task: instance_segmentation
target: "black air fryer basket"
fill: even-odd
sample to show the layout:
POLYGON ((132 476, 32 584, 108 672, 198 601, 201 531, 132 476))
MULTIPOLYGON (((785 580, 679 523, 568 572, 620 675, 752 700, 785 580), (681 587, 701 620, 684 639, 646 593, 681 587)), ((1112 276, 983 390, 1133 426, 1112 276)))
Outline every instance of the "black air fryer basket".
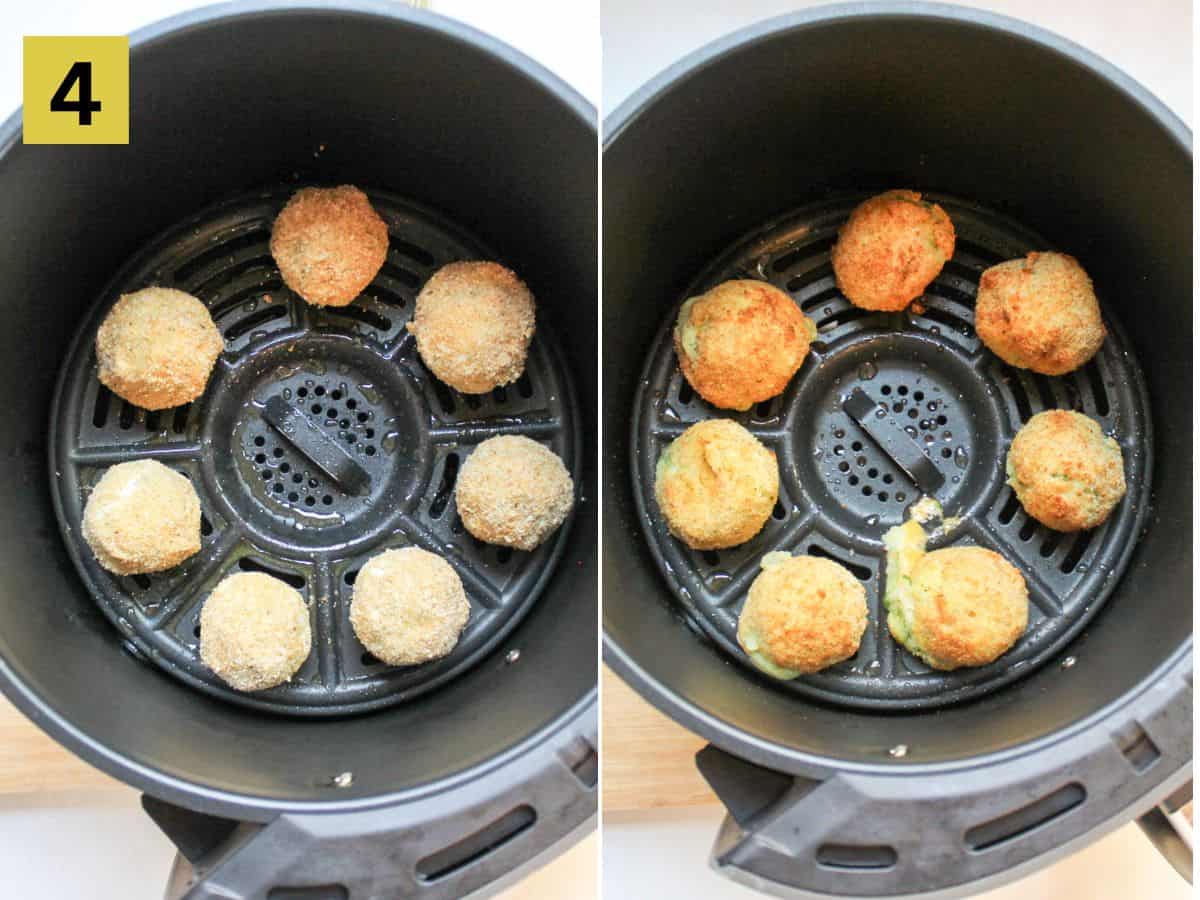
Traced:
POLYGON ((1179 839, 1160 826, 1190 792, 1191 736, 1191 158, 1189 132, 1143 89, 1082 49, 1021 23, 957 8, 916 4, 860 4, 824 8, 763 23, 708 46, 661 75, 611 116, 605 142, 605 628, 607 661, 652 703, 712 741, 697 763, 730 812, 712 853, 716 868, 751 886, 788 896, 954 896, 1019 874, 1153 807, 1145 822, 1182 867, 1179 839), (1030 626, 1015 648, 990 666, 935 673, 891 640, 881 599, 886 570, 882 537, 924 493, 964 521, 933 545, 973 544, 998 550, 1022 570, 1030 591, 1030 626), (678 370, 669 334, 682 301, 730 278, 764 279, 789 293, 819 328, 810 356, 783 394, 742 414, 714 409, 694 394, 678 370), (758 673, 736 644, 736 620, 763 553, 777 549, 827 556, 843 564, 866 585, 872 615, 858 655, 817 675, 779 683, 758 673), (1078 372, 1052 379, 1005 366, 974 334, 974 299, 981 271, 998 262, 1047 248, 1075 254, 1094 278, 1110 335, 1096 358, 1078 372), (694 552, 668 534, 653 497, 654 466, 662 449, 692 423, 717 416, 736 419, 778 454, 781 498, 760 535, 730 550, 694 552), (829 257, 838 229, 858 202, 889 187, 918 189, 948 210, 957 231, 956 253, 912 311, 885 315, 855 308, 836 289, 829 257), (1053 533, 1026 515, 1005 482, 1004 457, 1014 432, 1033 415, 1049 407, 1082 410, 1121 441, 1128 495, 1103 527, 1076 534, 1053 533))
POLYGON ((0 132, 0 216, 10 237, 0 248, 0 284, 7 299, 7 377, 23 386, 2 437, 13 465, 0 518, 9 572, 0 599, 0 687, 43 728, 90 762, 144 791, 146 809, 181 850, 168 897, 388 897, 456 897, 497 889, 586 833, 596 813, 596 633, 595 394, 596 172, 594 111, 557 79, 514 51, 462 25, 390 4, 342 3, 289 6, 270 3, 209 8, 149 27, 131 37, 131 144, 123 147, 23 146, 18 113, 0 132), (489 395, 469 398, 445 387, 424 368, 406 329, 420 287, 441 264, 461 259, 496 259, 522 275, 538 299, 537 330, 523 378, 489 395), (95 378, 94 336, 98 324, 120 294, 153 284, 186 289, 208 304, 227 347, 202 398, 186 407, 150 414, 112 396, 95 378), (468 626, 452 654, 429 665, 392 669, 365 653, 348 622, 349 600, 360 565, 381 550, 409 544, 444 554, 462 577, 472 607, 468 626), (383 270, 353 305, 340 309, 311 308, 284 286, 268 250, 271 222, 298 186, 360 184, 388 225, 391 246, 383 270), (129 459, 158 459, 189 477, 202 499, 203 550, 178 568, 152 576, 115 577, 97 565, 78 528, 88 491, 108 466, 129 459), (199 607, 217 581, 234 571, 267 571, 301 590, 312 612, 313 653, 292 682, 264 692, 239 695, 198 661, 199 607), (576 479, 576 508, 562 528, 531 554, 485 545, 465 533, 452 496, 459 465, 480 441, 497 434, 526 434, 558 452, 576 479))

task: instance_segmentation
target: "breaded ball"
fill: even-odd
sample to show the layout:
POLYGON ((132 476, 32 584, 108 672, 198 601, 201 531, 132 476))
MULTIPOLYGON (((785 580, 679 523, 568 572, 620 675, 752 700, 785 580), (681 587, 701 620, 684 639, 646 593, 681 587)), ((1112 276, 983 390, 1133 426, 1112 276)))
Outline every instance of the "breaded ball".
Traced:
POLYGON ((375 277, 385 262, 389 245, 387 225, 371 205, 366 195, 357 187, 345 185, 332 188, 304 188, 294 194, 273 223, 270 251, 287 286, 309 303, 318 306, 345 306, 351 303, 375 277))
POLYGON ((452 262, 437 271, 426 283, 418 295, 413 319, 406 327, 414 334, 420 358, 435 376, 456 390, 466 394, 479 394, 516 381, 524 371, 528 349, 535 330, 535 300, 527 286, 510 270, 495 262, 452 262))
POLYGON ((838 287, 851 303, 865 310, 901 311, 923 293, 954 253, 955 233, 953 222, 937 203, 922 201, 919 193, 906 190, 893 190, 868 199, 857 207, 840 230, 838 240, 832 251, 832 261, 838 287))
POLYGON ((349 619, 359 640, 370 653, 387 664, 395 666, 417 665, 446 656, 456 645, 469 617, 470 607, 460 578, 448 562, 440 556, 415 547, 387 550, 374 557, 363 566, 355 581, 349 619))
POLYGON ((1012 442, 1007 459, 1008 482, 1027 513, 1048 527, 1060 531, 1072 531, 1094 528, 1105 521, 1126 492, 1123 455, 1116 440, 1104 434, 1097 422, 1080 413, 1062 410, 1049 410, 1033 416, 1019 431, 1012 442))
POLYGON ((766 554, 761 563, 762 570, 752 584, 738 622, 738 641, 758 668, 775 678, 790 679, 802 674, 811 674, 855 655, 866 627, 868 614, 865 588, 846 568, 828 559, 810 556, 792 556, 778 551, 766 554))
POLYGON ((674 332, 674 343, 682 373, 697 393, 707 401, 720 408, 743 410, 781 393, 802 363, 816 334, 815 324, 804 315, 788 295, 772 285, 753 280, 736 280, 723 283, 683 303, 674 332))
POLYGON ((308 609, 300 593, 278 578, 260 572, 238 572, 223 579, 204 603, 200 617, 200 654, 203 661, 220 679, 236 690, 247 692, 264 690, 286 682, 297 672, 309 656, 312 640, 308 609))
POLYGON ((197 492, 188 478, 156 460, 137 460, 118 464, 108 469, 93 488, 86 504, 82 522, 82 533, 102 567, 117 575, 147 574, 170 569, 198 552, 201 546, 201 507, 197 492))
POLYGON ((1004 262, 983 271, 977 293, 975 327, 980 338, 990 350, 1010 365, 1048 375, 1061 375, 1083 366, 1098 352, 1107 335, 1091 279, 1074 258, 1066 254, 1046 252, 1031 252, 1024 258, 1004 262))
POLYGON ((574 500, 574 483, 561 459, 544 445, 524 436, 499 436, 482 441, 463 463, 455 487, 455 498, 458 512, 466 529, 480 541, 525 551, 533 550, 561 525, 572 508, 574 500))
POLYGON ((99 380, 116 395, 133 404, 149 410, 162 410, 191 402, 203 394, 213 367, 225 344, 208 310, 200 300, 185 292, 164 287, 150 287, 120 297, 98 328, 96 343, 99 380))
POLYGON ((723 549, 746 542, 760 531, 770 516, 778 498, 779 475, 775 454, 743 427, 732 420, 712 419, 692 425, 662 452, 656 467, 655 495, 670 531, 691 548, 700 550, 723 549))
POLYGON ((933 668, 946 670, 990 664, 1015 644, 1024 632, 1028 622, 1028 593, 1022 574, 998 553, 977 546, 952 547, 924 553, 925 535, 919 524, 911 520, 890 530, 885 537, 889 553, 885 603, 890 633, 902 645, 933 668))

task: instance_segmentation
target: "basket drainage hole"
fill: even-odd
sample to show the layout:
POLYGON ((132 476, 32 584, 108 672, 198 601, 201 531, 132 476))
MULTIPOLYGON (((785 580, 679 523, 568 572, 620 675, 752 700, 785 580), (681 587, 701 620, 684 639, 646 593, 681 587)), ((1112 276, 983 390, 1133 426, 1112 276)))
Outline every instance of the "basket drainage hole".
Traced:
POLYGON ((941 451, 942 457, 947 459, 951 458, 952 454, 952 450, 948 447, 944 447, 941 451))
POLYGON ((288 473, 290 470, 290 464, 286 462, 282 462, 279 467, 279 471, 283 473, 288 473))
POLYGON ((305 505, 310 507, 314 505, 316 501, 314 497, 308 494, 305 499, 305 505))
POLYGON ((349 427, 350 423, 349 419, 343 418, 338 423, 341 428, 345 429, 349 427))
POLYGON ((944 415, 938 415, 935 421, 939 425, 944 426, 947 422, 947 417, 944 415))
POLYGON ((873 488, 869 485, 864 485, 862 488, 862 494, 865 496, 870 496, 873 492, 873 488))
POLYGON ((308 392, 306 387, 302 387, 297 390, 297 395, 302 398, 307 396, 308 392))
POLYGON ((715 566, 719 564, 720 560, 720 555, 715 551, 710 550, 706 551, 703 551, 701 555, 705 563, 710 566, 715 566))
POLYGON ((265 438, 260 435, 254 438, 254 445, 261 447, 265 445, 265 438))
POLYGON ((314 390, 314 394, 318 396, 322 396, 327 392, 323 386, 317 386, 314 390))
POLYGON ((881 389, 881 393, 886 396, 891 394, 892 388, 888 385, 883 385, 881 389))
POLYGON ((839 463, 838 467, 841 472, 848 472, 850 468, 849 462, 842 461, 844 462, 839 463))
POLYGON ((261 473, 264 480, 269 481, 273 476, 273 471, 269 468, 265 468, 261 473))
POLYGON ((312 413, 317 414, 321 414, 323 407, 319 404, 312 404, 311 409, 312 413))
POLYGON ((288 500, 291 502, 297 502, 299 499, 298 493, 292 492, 288 494, 288 500))
POLYGON ((919 416, 919 412, 915 407, 909 409, 907 414, 910 419, 915 419, 919 416))
POLYGON ((347 585, 353 585, 356 581, 358 570, 349 570, 344 574, 343 579, 347 585))
POLYGON ((851 446, 853 451, 857 452, 862 450, 863 446, 861 442, 855 440, 851 446))
POLYGON ((908 390, 907 386, 902 385, 897 388, 897 393, 902 396, 903 396, 908 394, 908 390))
POLYGON ((851 486, 855 486, 859 483, 859 479, 857 475, 851 475, 848 480, 851 486))
MULTIPOLYGON (((357 421, 361 423, 365 423, 369 417, 366 412, 359 412, 356 416, 357 421)), ((348 405, 352 410, 354 407, 348 403, 348 405)))
POLYGON ((272 490, 276 493, 282 493, 284 487, 281 482, 275 482, 273 486, 272 485, 272 490))
POLYGON ((914 399, 918 402, 924 400, 924 394, 920 391, 916 391, 913 395, 914 399))
POLYGON ((375 455, 376 451, 375 447, 372 445, 368 445, 365 450, 366 455, 371 456, 375 455))
POLYGON ((198 622, 193 629, 193 634, 195 638, 199 639, 201 635, 201 627, 198 622))
POLYGON ((882 491, 877 495, 880 502, 887 502, 889 498, 889 494, 885 491, 882 491))
POLYGON ((342 397, 342 392, 339 390, 335 390, 331 392, 330 397, 335 401, 339 401, 342 397))
POLYGON ((260 464, 265 463, 267 458, 265 454, 259 453, 254 457, 256 463, 260 464))
POLYGON ((368 439, 374 438, 375 434, 375 430, 372 428, 367 428, 364 433, 368 439))
POLYGON ((353 398, 347 398, 346 404, 349 409, 354 410, 357 406, 357 401, 353 398))
POLYGON ((893 475, 886 473, 882 476, 882 480, 885 484, 889 484, 893 483, 893 475))
POLYGON ((333 499, 331 495, 326 494, 322 498, 322 503, 325 505, 332 505, 333 499))
POLYGON ((365 666, 373 666, 381 664, 381 661, 372 654, 368 652, 364 652, 361 656, 361 663, 365 666))
POLYGON ((867 461, 865 456, 860 456, 856 458, 856 464, 861 467, 866 465, 867 461))
POLYGON ((878 475, 878 470, 875 468, 869 468, 868 471, 868 476, 871 478, 876 478, 878 475))
POLYGON ((292 483, 299 484, 303 483, 303 475, 300 473, 293 473, 292 478, 292 483))
POLYGON ((272 452, 272 454, 275 458, 279 458, 283 457, 284 453, 283 449, 279 447, 275 447, 272 452))
POLYGON ((903 492, 896 492, 895 497, 896 501, 902 503, 906 500, 906 494, 903 492))
POLYGON ((777 501, 773 509, 772 514, 775 519, 780 520, 786 517, 786 511, 781 502, 777 501))

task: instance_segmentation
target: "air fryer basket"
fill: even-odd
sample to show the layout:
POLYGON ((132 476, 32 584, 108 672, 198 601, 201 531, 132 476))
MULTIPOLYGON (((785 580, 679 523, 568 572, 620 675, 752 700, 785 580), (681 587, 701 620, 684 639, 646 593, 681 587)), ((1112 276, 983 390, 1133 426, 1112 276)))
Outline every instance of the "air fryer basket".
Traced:
POLYGON ((1190 256, 1190 135, 1154 98, 1089 53, 1020 23, 946 6, 856 4, 771 20, 718 42, 668 70, 612 115, 605 139, 605 643, 607 661, 653 703, 714 742, 697 762, 731 813, 713 851, 718 869, 760 889, 804 896, 948 896, 1020 873, 1177 793, 1190 771, 1190 256), (692 421, 719 415, 682 383, 670 349, 669 327, 682 299, 731 276, 766 279, 788 291, 819 326, 816 350, 782 396, 735 417, 778 451, 782 499, 761 535, 730 551, 693 553, 665 533, 650 487, 658 451, 692 421), (967 517, 943 542, 991 545, 1022 567, 1031 589, 1031 627, 1012 653, 984 669, 934 674, 893 644, 880 614, 881 535, 922 492, 878 438, 880 428, 926 449, 946 512, 967 517), (834 556, 867 582, 873 617, 858 657, 819 675, 779 684, 751 670, 733 638, 736 616, 762 553, 779 548, 834 556), (1060 249, 1078 256, 1095 280, 1111 335, 1094 363, 1070 377, 1047 379, 1009 369, 980 346, 972 328, 974 291, 982 268, 1033 249, 1060 249), (1129 495, 1108 523, 1088 534, 1058 536, 1026 518, 1003 481, 1002 459, 1015 428, 1041 408, 1081 408, 1117 435, 1125 450, 1129 495), (836 290, 827 258, 838 226, 862 197, 894 186, 922 190, 945 205, 960 232, 956 255, 911 314, 872 315, 849 306, 836 290), (859 389, 873 411, 851 416, 842 400, 859 389))
POLYGON ((276 888, 318 890, 331 897, 406 896, 455 897, 496 888, 589 830, 596 810, 596 626, 595 392, 596 174, 594 111, 555 78, 510 49, 462 25, 398 6, 365 2, 301 6, 269 3, 198 10, 131 36, 131 144, 125 147, 23 146, 18 114, 0 131, 0 219, 11 239, 0 246, 0 287, 9 302, 0 365, 15 390, 0 436, 11 460, 0 521, 7 562, 0 599, 0 688, 42 727, 84 758, 146 792, 145 807, 182 851, 169 896, 263 896, 276 888), (538 329, 525 379, 486 398, 468 399, 444 389, 423 369, 403 328, 420 285, 442 262, 493 257, 517 270, 538 297, 538 329), (204 397, 189 409, 148 415, 99 392, 91 360, 93 328, 118 293, 151 283, 172 283, 195 292, 212 307, 228 347, 204 397), (138 457, 161 458, 193 477, 204 501, 205 549, 176 573, 120 580, 97 568, 76 535, 80 506, 103 465, 138 457), (472 603, 471 622, 456 653, 431 666, 390 670, 365 655, 344 618, 354 573, 371 553, 403 542, 441 549, 462 574, 472 603), (363 185, 390 227, 389 263, 362 298, 344 311, 310 310, 281 285, 265 248, 270 221, 289 193, 303 184, 363 185), (314 614, 314 653, 296 683, 251 696, 229 692, 195 660, 195 613, 210 584, 230 569, 272 570, 303 588, 314 614), (530 434, 560 452, 575 476, 579 494, 572 518, 542 548, 526 555, 476 543, 461 529, 452 504, 456 465, 477 441, 498 432, 530 434), (357 468, 327 475, 307 448, 270 423, 273 415, 303 416, 346 449, 357 468), (50 414, 57 370, 63 373, 54 417, 50 414))

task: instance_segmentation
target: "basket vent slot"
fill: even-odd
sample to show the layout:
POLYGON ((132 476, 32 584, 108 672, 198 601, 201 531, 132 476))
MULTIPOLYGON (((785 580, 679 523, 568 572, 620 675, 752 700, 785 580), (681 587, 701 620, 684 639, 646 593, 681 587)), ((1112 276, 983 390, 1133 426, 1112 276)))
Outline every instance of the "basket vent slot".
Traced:
POLYGON ((528 805, 521 805, 460 841, 425 857, 416 864, 416 873, 422 882, 435 882, 479 860, 507 844, 532 827, 538 818, 534 809, 528 805))
POLYGON ((1116 733, 1113 739, 1135 772, 1141 774, 1147 770, 1162 757, 1161 751, 1145 731, 1136 723, 1129 723, 1129 725, 1116 733))
POLYGON ((269 566, 251 557, 245 556, 238 560, 238 568, 246 572, 257 572, 266 574, 279 579, 298 590, 303 589, 306 582, 304 577, 297 573, 269 566))
POLYGON ((590 789, 595 788, 598 782, 598 756, 592 744, 583 737, 577 737, 559 752, 564 762, 584 786, 590 789))
POLYGON ((1110 404, 1105 384, 1097 363, 1094 358, 1083 368, 1091 387, 1096 413, 1102 417, 1107 416, 1110 410, 1110 404))
POLYGON ((1086 791, 1080 783, 1072 782, 1032 803, 990 821, 969 829, 965 836, 966 844, 972 851, 982 852, 1027 834, 1054 821, 1082 804, 1086 798, 1086 791))
POLYGON ((277 887, 270 890, 267 896, 267 900, 349 900, 349 893, 346 887, 340 885, 330 884, 330 885, 295 887, 277 887))
POLYGON ((827 868, 849 870, 886 870, 894 867, 899 856, 893 847, 884 845, 863 845, 823 844, 818 849, 816 854, 817 862, 822 866, 827 868))
POLYGON ((288 309, 281 304, 260 309, 236 322, 227 328, 225 337, 230 341, 235 340, 250 332, 257 327, 271 321, 288 316, 288 309))
POLYGON ((429 513, 432 518, 437 519, 441 517, 447 506, 455 485, 459 468, 459 457, 455 452, 447 455, 444 465, 442 481, 431 504, 429 513))
POLYGON ((835 562, 845 567, 858 579, 865 582, 871 579, 871 570, 864 566, 850 562, 838 556, 821 546, 813 544, 808 547, 808 553, 813 556, 822 557, 835 562))

